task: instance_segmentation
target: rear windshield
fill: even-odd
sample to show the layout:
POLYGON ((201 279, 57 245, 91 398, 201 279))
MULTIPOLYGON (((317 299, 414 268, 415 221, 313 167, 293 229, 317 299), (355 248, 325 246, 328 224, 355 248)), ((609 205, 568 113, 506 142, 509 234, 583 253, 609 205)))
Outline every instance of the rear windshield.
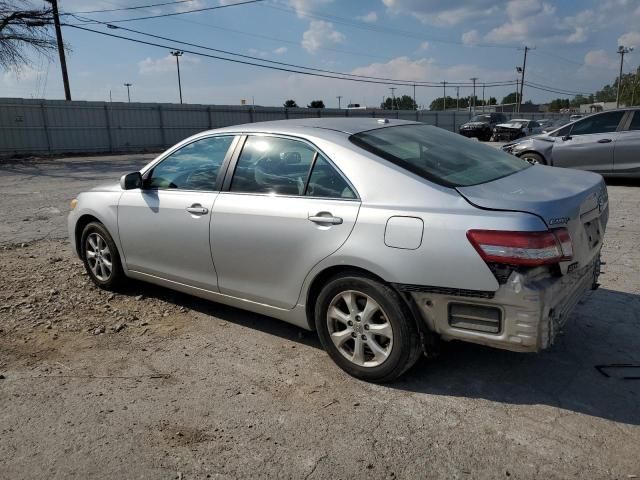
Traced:
POLYGON ((472 117, 470 121, 471 122, 490 122, 491 120, 491 116, 489 115, 477 115, 473 117, 472 117))
POLYGON ((434 126, 411 124, 372 130, 353 135, 349 138, 354 144, 430 181, 450 187, 475 185, 492 181, 531 167, 529 163, 493 147, 487 146, 459 135, 434 126))

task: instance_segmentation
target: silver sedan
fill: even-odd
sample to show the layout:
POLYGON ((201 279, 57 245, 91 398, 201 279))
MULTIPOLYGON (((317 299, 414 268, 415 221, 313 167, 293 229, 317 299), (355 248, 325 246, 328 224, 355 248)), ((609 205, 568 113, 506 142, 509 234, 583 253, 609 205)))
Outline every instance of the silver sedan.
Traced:
POLYGON ((608 216, 606 185, 598 174, 536 165, 436 127, 405 121, 364 118, 326 118, 255 123, 199 133, 170 148, 141 170, 122 176, 120 182, 95 188, 73 200, 68 223, 70 240, 92 280, 101 288, 116 289, 128 278, 143 280, 225 304, 272 316, 318 333, 322 344, 336 364, 355 377, 378 382, 391 381, 412 366, 422 353, 432 353, 440 340, 462 340, 521 352, 536 351, 549 347, 571 310, 585 292, 597 285, 599 255, 608 216))

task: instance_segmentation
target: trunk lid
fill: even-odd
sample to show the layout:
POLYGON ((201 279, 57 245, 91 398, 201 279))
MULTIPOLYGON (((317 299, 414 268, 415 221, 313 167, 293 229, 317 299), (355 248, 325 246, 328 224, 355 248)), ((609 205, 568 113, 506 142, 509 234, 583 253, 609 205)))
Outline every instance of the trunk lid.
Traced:
POLYGON ((457 191, 468 201, 475 206, 483 209, 524 212, 533 214, 541 218, 550 229, 564 227, 568 229, 573 242, 574 258, 568 265, 577 261, 579 266, 588 264, 600 250, 608 217, 608 200, 606 186, 602 177, 596 173, 546 166, 536 165, 511 175, 491 182, 473 186, 457 187, 457 191))

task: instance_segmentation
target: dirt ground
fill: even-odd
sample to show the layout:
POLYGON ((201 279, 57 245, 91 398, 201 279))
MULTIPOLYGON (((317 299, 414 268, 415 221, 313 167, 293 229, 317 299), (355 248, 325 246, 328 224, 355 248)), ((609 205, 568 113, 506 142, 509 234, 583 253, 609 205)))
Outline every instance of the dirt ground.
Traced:
POLYGON ((278 321, 134 281, 123 293, 113 294, 94 288, 64 239, 67 203, 79 191, 142 165, 150 156, 80 158, 0 163, 0 478, 316 478, 618 478, 640 478, 640 381, 623 377, 640 375, 640 369, 612 367, 598 370, 597 365, 640 363, 640 184, 610 184, 611 220, 605 237, 603 286, 581 302, 554 348, 540 354, 518 354, 459 343, 447 345, 439 359, 422 360, 397 383, 382 386, 363 383, 347 376, 324 354, 315 335, 278 321))

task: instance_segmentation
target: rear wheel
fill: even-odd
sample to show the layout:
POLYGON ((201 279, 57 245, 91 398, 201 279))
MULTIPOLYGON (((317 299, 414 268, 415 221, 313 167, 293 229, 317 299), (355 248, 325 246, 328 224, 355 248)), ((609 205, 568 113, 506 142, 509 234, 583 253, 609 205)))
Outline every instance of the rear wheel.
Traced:
POLYGON ((524 160, 525 160, 531 164, 534 165, 538 164, 542 165, 546 165, 546 162, 542 156, 536 153, 532 152, 526 152, 519 157, 524 160))
POLYGON ((119 254, 115 244, 112 238, 104 226, 98 222, 90 222, 84 229, 81 238, 81 256, 86 270, 92 281, 99 287, 108 290, 114 290, 122 285, 125 279, 120 260, 119 254))
POLYGON ((372 278, 355 274, 343 274, 330 280, 321 291, 315 306, 315 323, 322 345, 334 361, 345 371, 354 377, 373 382, 386 382, 394 380, 412 366, 420 355, 419 337, 413 316, 397 293, 388 286, 372 278))

